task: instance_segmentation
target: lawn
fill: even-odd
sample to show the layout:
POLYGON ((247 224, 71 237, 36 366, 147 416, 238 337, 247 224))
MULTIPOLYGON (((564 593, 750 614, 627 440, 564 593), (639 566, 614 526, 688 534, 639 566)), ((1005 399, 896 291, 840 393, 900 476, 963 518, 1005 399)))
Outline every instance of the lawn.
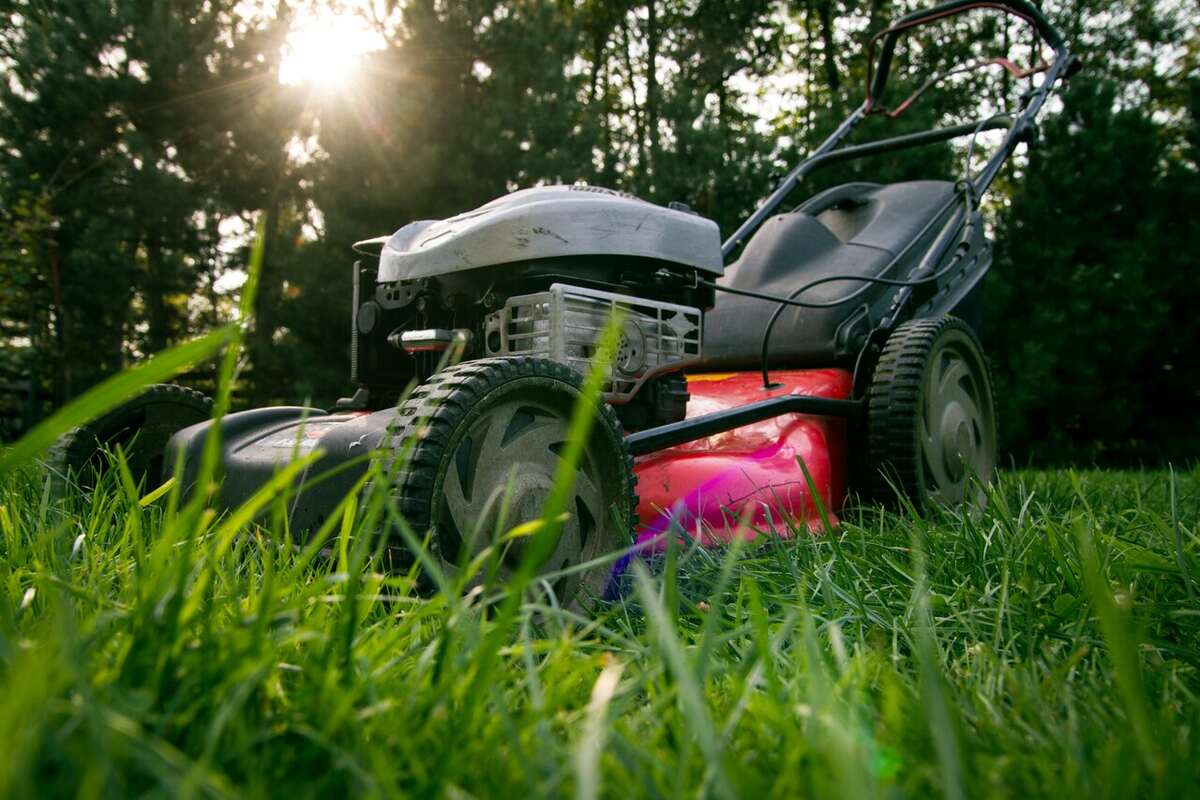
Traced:
POLYGON ((648 570, 635 568, 628 597, 585 620, 530 592, 522 604, 485 593, 461 601, 454 592, 417 595, 412 574, 383 574, 374 566, 372 537, 349 515, 329 528, 326 548, 286 546, 278 525, 257 528, 164 498, 146 503, 114 477, 91 496, 52 502, 41 471, 23 467, 0 480, 0 796, 331 796, 376 794, 430 796, 942 796, 1179 797, 1195 793, 1200 773, 1200 675, 1200 472, 1004 472, 983 515, 850 511, 838 532, 721 551, 678 549, 648 570))

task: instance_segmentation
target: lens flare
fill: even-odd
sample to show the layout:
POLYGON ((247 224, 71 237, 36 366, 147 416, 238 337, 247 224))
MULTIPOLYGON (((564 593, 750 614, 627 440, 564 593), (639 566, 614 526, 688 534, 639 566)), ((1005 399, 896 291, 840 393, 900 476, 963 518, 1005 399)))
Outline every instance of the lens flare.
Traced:
POLYGON ((280 64, 279 82, 289 85, 309 85, 319 89, 334 90, 351 84, 359 70, 363 54, 384 48, 384 42, 379 33, 370 29, 361 18, 352 15, 323 13, 305 15, 296 21, 286 39, 280 64))

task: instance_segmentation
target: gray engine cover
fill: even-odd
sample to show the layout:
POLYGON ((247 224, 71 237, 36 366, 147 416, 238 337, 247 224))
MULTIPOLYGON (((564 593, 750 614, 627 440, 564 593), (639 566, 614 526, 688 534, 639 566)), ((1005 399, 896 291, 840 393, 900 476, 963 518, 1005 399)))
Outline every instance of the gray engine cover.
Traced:
POLYGON ((724 274, 718 226, 712 220, 687 212, 665 208, 612 190, 588 186, 555 186, 519 190, 472 211, 444 220, 412 222, 391 235, 381 253, 378 281, 385 282, 423 278, 494 265, 549 258, 589 255, 636 256, 681 264, 717 275, 724 274))

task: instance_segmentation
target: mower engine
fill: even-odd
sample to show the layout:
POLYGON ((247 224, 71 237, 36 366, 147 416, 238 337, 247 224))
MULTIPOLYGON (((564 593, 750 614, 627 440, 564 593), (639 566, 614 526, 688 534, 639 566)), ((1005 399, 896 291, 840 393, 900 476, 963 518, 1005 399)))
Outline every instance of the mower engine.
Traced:
POLYGON ((391 407, 410 381, 424 382, 437 370, 451 348, 461 348, 458 359, 528 356, 552 360, 583 374, 596 365, 598 340, 615 313, 621 319, 621 334, 615 358, 600 366, 605 372, 604 394, 627 428, 636 429, 683 419, 688 394, 681 371, 700 359, 704 310, 713 306, 713 292, 698 281, 724 273, 717 225, 676 204, 667 209, 614 191, 587 186, 555 186, 519 191, 450 220, 413 222, 386 238, 358 244, 382 245, 377 269, 357 265, 351 375, 361 391, 341 409, 391 407))

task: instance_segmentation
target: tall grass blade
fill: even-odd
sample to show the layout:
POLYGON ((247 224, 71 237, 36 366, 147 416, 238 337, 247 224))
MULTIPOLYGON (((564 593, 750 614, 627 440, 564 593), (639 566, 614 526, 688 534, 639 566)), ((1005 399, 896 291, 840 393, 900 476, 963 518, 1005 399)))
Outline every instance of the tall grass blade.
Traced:
POLYGON ((1092 531, 1082 521, 1075 524, 1075 535, 1080 555, 1080 567, 1102 632, 1126 714, 1133 729, 1138 750, 1147 767, 1157 772, 1160 767, 1154 721, 1147 702, 1137 644, 1127 613, 1118 608, 1095 547, 1092 531))
POLYGON ((604 668, 593 687, 587 711, 583 734, 576 748, 575 760, 576 778, 576 800, 598 800, 601 784, 599 766, 606 737, 607 716, 608 708, 615 693, 624 667, 622 662, 614 660, 604 668))
POLYGON ((731 798, 735 795, 724 765, 724 753, 700 683, 695 676, 676 631, 676 620, 669 615, 657 593, 644 566, 639 562, 634 562, 632 566, 637 597, 646 614, 648 627, 653 634, 657 648, 667 664, 682 714, 687 723, 688 732, 694 737, 704 757, 707 774, 711 774, 717 796, 731 798))

